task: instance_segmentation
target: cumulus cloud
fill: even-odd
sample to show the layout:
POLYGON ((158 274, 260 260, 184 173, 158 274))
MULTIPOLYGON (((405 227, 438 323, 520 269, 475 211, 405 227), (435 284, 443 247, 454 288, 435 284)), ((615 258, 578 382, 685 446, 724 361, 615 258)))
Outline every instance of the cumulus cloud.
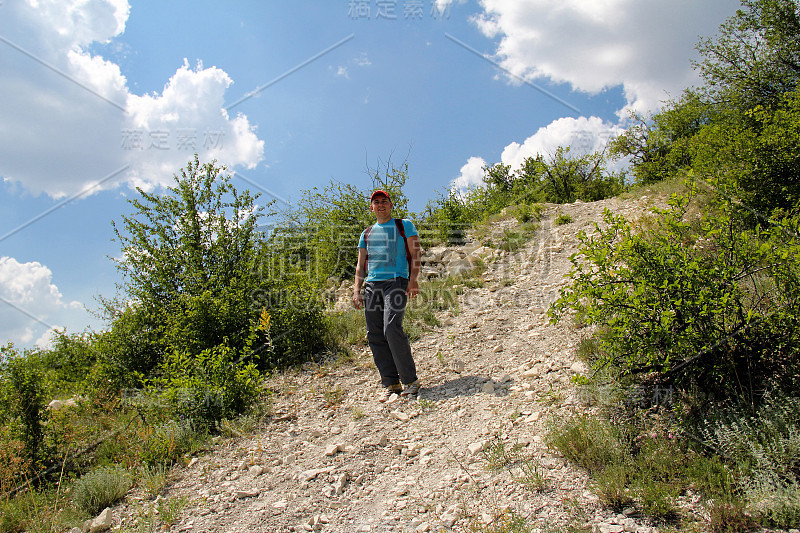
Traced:
POLYGON ((470 157, 465 165, 461 167, 459 176, 451 181, 451 187, 462 191, 474 186, 479 186, 483 185, 484 168, 488 165, 483 158, 477 157, 470 157))
POLYGON ((536 133, 526 139, 521 143, 513 142, 506 146, 501 155, 501 163, 509 165, 514 169, 521 167, 526 158, 541 155, 546 159, 555 153, 559 146, 570 147, 570 153, 574 155, 583 155, 603 150, 607 141, 624 131, 618 126, 606 123, 598 117, 582 117, 576 118, 566 117, 557 120, 545 127, 540 128, 536 133))
MULTIPOLYGON (((543 156, 547 161, 559 147, 569 147, 572 155, 579 156, 604 150, 608 141, 624 131, 620 126, 608 123, 597 117, 582 117, 576 118, 566 117, 557 120, 540 129, 522 142, 511 142, 502 151, 500 163, 511 166, 512 171, 520 168, 528 157, 543 156)), ((473 156, 461 169, 458 177, 451 181, 451 187, 462 191, 471 186, 483 184, 482 180, 486 163, 482 158, 473 156)), ((612 170, 619 170, 620 168, 612 167, 612 170)))
POLYGON ((132 93, 118 65, 89 51, 93 43, 108 43, 124 31, 130 8, 126 0, 22 0, 2 5, 0 69, 5 73, 0 80, 0 117, 0 178, 17 183, 34 194, 44 193, 59 199, 91 188, 92 192, 125 184, 150 188, 172 182, 172 175, 197 152, 205 160, 215 158, 225 165, 252 168, 263 158, 263 144, 244 114, 229 116, 224 107, 226 90, 233 82, 225 72, 215 67, 179 65, 160 94, 139 95, 132 93))
POLYGON ((502 66, 515 75, 530 80, 545 78, 558 83, 569 83, 574 90, 595 93, 606 88, 622 86, 627 102, 626 110, 653 111, 667 98, 679 96, 682 90, 699 81, 689 62, 697 56, 694 48, 699 36, 712 36, 726 17, 732 15, 740 4, 739 0, 678 0, 671 2, 632 0, 608 0, 604 1, 564 0, 558 3, 547 0, 481 0, 482 12, 473 19, 487 37, 499 39, 496 55, 502 66))
POLYGON ((61 293, 52 280, 52 273, 49 268, 37 262, 19 263, 16 259, 8 257, 0 257, 0 338, 19 344, 45 343, 55 329, 61 329, 69 321, 87 317, 77 317, 76 311, 84 308, 78 301, 65 302, 61 293))

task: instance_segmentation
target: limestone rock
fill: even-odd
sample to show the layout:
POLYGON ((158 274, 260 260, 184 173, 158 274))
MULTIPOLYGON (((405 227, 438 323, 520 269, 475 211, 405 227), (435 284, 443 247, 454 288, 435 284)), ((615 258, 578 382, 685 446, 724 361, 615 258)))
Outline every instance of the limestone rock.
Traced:
POLYGON ((98 533, 110 529, 113 524, 113 519, 110 507, 106 508, 96 517, 94 519, 88 520, 84 523, 83 530, 84 533, 98 533))
POLYGON ((409 415, 401 411, 397 410, 395 410, 390 413, 392 417, 399 421, 404 422, 408 421, 410 419, 409 415))
POLYGON ((329 457, 335 455, 343 450, 343 445, 339 443, 329 444, 325 449, 324 455, 329 457))
POLYGON ((480 441, 472 443, 468 446, 468 450, 471 455, 475 455, 483 451, 485 447, 485 443, 483 441, 480 441))
POLYGON ((242 490, 238 490, 234 492, 235 497, 238 499, 257 497, 261 492, 257 489, 246 489, 242 490))

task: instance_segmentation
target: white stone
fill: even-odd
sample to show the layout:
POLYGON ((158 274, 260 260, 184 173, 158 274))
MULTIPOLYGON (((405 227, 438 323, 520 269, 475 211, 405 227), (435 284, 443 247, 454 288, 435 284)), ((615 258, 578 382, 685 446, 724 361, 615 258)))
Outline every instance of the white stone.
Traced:
POLYGON ((319 474, 323 474, 332 472, 335 467, 331 466, 326 468, 306 470, 300 474, 300 480, 304 482, 310 481, 317 477, 319 474))
POLYGON ((443 526, 448 528, 452 528, 455 524, 458 519, 458 515, 451 514, 445 513, 447 514, 442 515, 441 520, 443 526))
POLYGON ((105 531, 111 528, 113 524, 113 518, 110 508, 106 508, 96 517, 84 523, 84 527, 83 530, 88 533, 98 533, 102 531, 105 531))
POLYGON ((578 374, 582 374, 586 373, 588 369, 584 363, 580 361, 577 361, 571 365, 570 370, 574 373, 578 374))
POLYGON ((532 413, 528 416, 526 417, 525 422, 528 423, 533 423, 539 420, 541 415, 541 413, 537 411, 532 413))
POLYGON ((348 482, 348 478, 347 473, 342 473, 339 477, 334 487, 334 491, 337 496, 343 494, 348 482))
POLYGON ((390 413, 392 417, 402 422, 406 422, 410 419, 409 415, 401 411, 395 410, 390 413))
POLYGON ((484 450, 485 445, 483 441, 479 441, 473 443, 468 446, 468 450, 471 455, 475 455, 480 452, 484 450))
POLYGON ((337 444, 331 444, 327 446, 326 445, 325 452, 324 451, 325 456, 333 456, 342 451, 343 447, 343 445, 339 443, 335 443, 337 444))
POLYGON ((489 394, 493 393, 495 390, 495 386, 493 382, 492 381, 488 381, 482 385, 481 390, 483 392, 489 394))
POLYGON ((246 490, 238 490, 234 492, 236 498, 240 499, 253 497, 257 497, 261 492, 257 489, 248 489, 250 490, 244 489, 246 490))
POLYGON ((458 359, 454 359, 451 363, 451 369, 457 373, 463 373, 465 369, 465 363, 462 361, 458 359))

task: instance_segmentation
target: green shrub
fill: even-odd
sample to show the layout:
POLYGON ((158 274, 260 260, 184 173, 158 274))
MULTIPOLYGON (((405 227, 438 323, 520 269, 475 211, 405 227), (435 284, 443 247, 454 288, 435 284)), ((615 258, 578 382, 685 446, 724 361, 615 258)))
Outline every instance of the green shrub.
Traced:
POLYGON ((798 226, 798 219, 784 219, 765 229, 745 230, 735 211, 735 206, 723 196, 713 196, 697 220, 689 218, 689 198, 673 197, 670 209, 657 214, 647 231, 636 232, 628 221, 607 211, 604 215, 605 228, 597 227, 593 236, 580 235, 580 252, 573 257, 572 283, 550 309, 551 317, 560 318, 567 309, 574 309, 585 322, 599 326, 600 356, 594 364, 597 368, 610 364, 626 374, 660 371, 661 384, 671 384, 685 391, 696 388, 717 401, 731 397, 744 397, 758 404, 760 392, 775 386, 788 391, 797 385, 800 374, 800 278, 800 240, 793 239, 791 231, 798 226))
POLYGON ((206 434, 195 430, 186 422, 181 423, 177 421, 171 420, 158 425, 153 428, 145 427, 140 430, 139 458, 145 465, 154 466, 167 466, 173 464, 176 460, 185 455, 196 451, 202 447, 207 438, 206 434))
POLYGON ((195 423, 207 427, 212 427, 222 419, 233 417, 246 411, 258 399, 260 375, 254 363, 246 360, 242 361, 235 351, 225 346, 219 346, 213 349, 206 350, 195 356, 185 353, 173 352, 167 356, 163 368, 163 376, 156 381, 162 397, 173 410, 175 417, 182 416, 195 423))
POLYGON ((348 346, 355 345, 366 346, 366 334, 365 319, 362 311, 353 309, 353 310, 337 313, 331 313, 327 315, 327 329, 329 337, 325 344, 332 345, 348 346))
POLYGON ((18 494, 12 498, 5 497, 0 500, 0 533, 51 533, 55 531, 67 531, 70 527, 80 524, 85 517, 80 511, 72 508, 64 494, 49 490, 29 490, 18 494))
POLYGON ((47 450, 44 449, 45 423, 48 415, 45 409, 44 371, 35 355, 29 361, 25 354, 19 354, 10 345, 0 350, 0 401, 3 405, 0 409, 0 423, 4 422, 9 425, 7 438, 23 443, 22 464, 28 469, 23 475, 29 479, 35 478, 49 460, 47 450))
POLYGON ((565 225, 573 222, 573 218, 569 215, 563 213, 558 215, 554 221, 554 222, 556 226, 565 225))
POLYGON ((143 491, 148 498, 154 498, 162 492, 167 483, 170 471, 170 467, 163 462, 158 462, 154 464, 144 464, 139 467, 137 471, 136 485, 143 491))
POLYGON ((123 498, 132 485, 132 476, 123 468, 119 466, 100 467, 84 475, 73 484, 71 498, 74 506, 87 515, 94 516, 107 507, 111 506, 118 501, 123 498))
POLYGON ((736 500, 733 501, 725 500, 711 502, 708 509, 709 515, 709 519, 708 524, 710 533, 746 533, 756 530, 756 524, 752 517, 747 514, 746 506, 742 501, 736 500))
POLYGON ((602 504, 616 509, 620 509, 633 502, 633 494, 630 486, 633 479, 633 467, 627 463, 609 464, 595 475, 593 479, 592 487, 602 504))
POLYGON ((709 423, 703 432, 706 442, 722 456, 738 474, 740 485, 754 514, 766 525, 788 528, 796 526, 800 518, 800 398, 771 394, 754 414, 748 407, 727 414, 716 421, 709 423))

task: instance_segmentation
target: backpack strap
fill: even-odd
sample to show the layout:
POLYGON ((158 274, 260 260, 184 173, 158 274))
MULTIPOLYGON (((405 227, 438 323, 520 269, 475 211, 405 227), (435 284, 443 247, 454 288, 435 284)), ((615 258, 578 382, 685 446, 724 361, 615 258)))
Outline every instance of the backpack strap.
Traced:
POLYGON ((369 227, 365 229, 364 233, 365 251, 364 265, 363 269, 365 274, 367 273, 368 269, 367 270, 368 258, 368 252, 367 241, 370 233, 373 228, 373 226, 369 226, 369 227))
POLYGON ((404 228, 403 220, 399 218, 395 218, 395 223, 399 233, 403 237, 406 253, 406 258, 410 269, 411 261, 411 255, 407 239, 404 228))

